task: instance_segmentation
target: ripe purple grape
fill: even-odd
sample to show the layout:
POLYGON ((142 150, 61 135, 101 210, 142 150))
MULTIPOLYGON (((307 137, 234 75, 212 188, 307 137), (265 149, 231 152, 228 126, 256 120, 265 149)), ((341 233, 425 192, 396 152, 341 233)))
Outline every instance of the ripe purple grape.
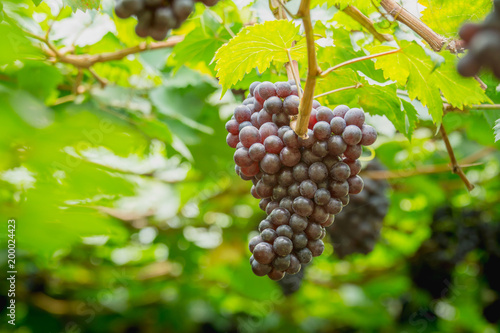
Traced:
POLYGON ((310 262, 311 262, 313 255, 312 257, 312 253, 308 248, 304 248, 297 252, 297 257, 302 264, 306 264, 310 262))
POLYGON ((240 105, 236 107, 234 111, 235 120, 240 124, 246 121, 250 121, 251 119, 251 115, 252 113, 248 107, 244 105, 240 105))
POLYGON ((345 114, 349 111, 349 107, 345 105, 340 105, 333 109, 334 118, 335 117, 339 117, 344 118, 345 114))
POLYGON ((261 126, 259 129, 260 136, 261 138, 261 142, 264 142, 266 138, 267 138, 270 136, 277 136, 278 134, 278 125, 277 127, 275 123, 270 122, 262 125, 261 126))
POLYGON ((283 148, 284 147, 284 143, 283 142, 279 137, 274 135, 269 135, 264 141, 264 145, 267 152, 273 154, 279 154, 283 148))
POLYGON ((255 143, 251 145, 248 152, 250 157, 252 160, 257 162, 261 161, 266 154, 266 150, 264 145, 260 143, 255 143))
POLYGON ((314 136, 319 140, 327 140, 331 135, 331 127, 329 123, 330 122, 323 121, 319 121, 314 125, 313 130, 314 136))
POLYGON ((356 175, 347 179, 347 180, 349 187, 349 194, 357 194, 361 192, 363 188, 364 184, 362 178, 356 175))
POLYGON ((345 121, 343 118, 339 117, 335 117, 331 120, 330 124, 332 132, 337 135, 341 135, 346 127, 347 126, 345 121))
POLYGON ((276 257, 273 261, 272 266, 275 269, 279 271, 284 271, 288 269, 291 263, 291 257, 289 253, 288 255, 276 257))
POLYGON ((291 85, 287 82, 276 82, 275 85, 276 89, 276 93, 278 97, 283 98, 285 98, 292 94, 291 85))
POLYGON ((359 145, 348 145, 345 151, 344 152, 344 156, 348 158, 353 160, 357 159, 361 156, 362 152, 362 146, 358 144, 359 145))
POLYGON ((302 232, 307 227, 308 223, 308 222, 307 218, 304 217, 297 214, 293 214, 290 218, 289 224, 293 231, 296 233, 302 232))
POLYGON ((264 102, 263 106, 266 111, 271 114, 277 114, 281 112, 283 108, 283 104, 282 99, 276 96, 273 96, 269 98, 264 102))
POLYGON ((319 189, 318 189, 314 195, 314 202, 318 205, 325 205, 330 201, 331 197, 330 193, 327 189, 321 188, 319 189))
POLYGON ((259 131, 256 127, 252 126, 247 126, 240 131, 239 135, 239 139, 241 143, 242 143, 244 147, 249 148, 255 143, 259 143, 261 139, 259 131))
POLYGON ((289 221, 291 216, 289 211, 283 208, 279 207, 274 210, 270 215, 270 219, 273 224, 277 226, 288 224, 289 221))
POLYGON ((238 166, 243 167, 247 167, 253 164, 254 162, 250 157, 247 148, 240 148, 235 151, 234 156, 234 161, 238 166))
POLYGON ((283 109, 286 114, 291 116, 296 115, 298 114, 298 110, 300 102, 300 100, 298 96, 294 95, 290 95, 284 99, 283 105, 283 109))
POLYGON ((297 149, 292 149, 288 147, 285 147, 281 150, 280 155, 280 160, 282 164, 288 167, 292 167, 296 165, 300 162, 301 156, 301 152, 297 149))
POLYGON ((260 164, 261 170, 269 174, 274 174, 278 172, 280 170, 281 166, 281 162, 279 156, 275 154, 271 154, 267 153, 261 161, 260 164))
POLYGON ((330 174, 331 178, 337 181, 343 181, 348 180, 346 179, 350 177, 351 171, 351 170, 348 164, 342 162, 338 162, 332 166, 330 170, 330 174))
POLYGON ((316 183, 310 180, 306 180, 302 181, 299 187, 300 192, 303 197, 311 199, 314 198, 314 195, 318 188, 317 187, 316 183))
POLYGON ((291 240, 289 238, 282 236, 278 236, 275 240, 273 244, 273 248, 276 254, 280 256, 285 256, 291 253, 293 248, 293 244, 291 240))
POLYGON ((319 239, 315 240, 313 240, 308 242, 307 248, 311 251, 312 256, 315 257, 320 256, 324 251, 325 246, 324 245, 323 241, 319 239))
MULTIPOLYGON (((273 229, 266 229, 261 232, 260 236, 264 242, 266 242, 270 244, 273 244, 274 240, 278 237, 276 231, 273 229)), ((254 257, 255 255, 255 250, 254 252, 254 257)))
POLYGON ((336 198, 331 198, 325 207, 327 212, 330 214, 335 215, 341 212, 343 207, 342 201, 336 198))
POLYGON ((343 140, 341 136, 337 135, 334 135, 329 138, 327 142, 328 144, 328 150, 330 155, 334 155, 338 156, 342 154, 346 151, 347 147, 347 145, 343 140))
POLYGON ((360 143, 361 145, 365 146, 369 146, 371 145, 376 141, 377 137, 377 132, 372 126, 364 124, 366 125, 363 125, 361 130, 362 132, 362 139, 360 143))
POLYGON ((251 262, 251 267, 254 274, 258 276, 264 276, 270 273, 272 269, 271 265, 263 264, 259 263, 257 260, 253 260, 252 264, 251 262))
POLYGON ((252 254, 256 245, 263 242, 262 237, 261 239, 260 235, 252 238, 249 242, 249 249, 252 254))
POLYGON ((300 233, 295 233, 292 238, 292 240, 293 246, 295 250, 299 250, 304 248, 307 246, 308 240, 307 235, 303 232, 298 232, 300 233))
POLYGON ((316 118, 318 122, 323 121, 330 123, 334 116, 332 110, 328 108, 323 106, 319 106, 317 109, 317 111, 316 118))
POLYGON ((258 87, 256 88, 258 91, 258 95, 264 100, 265 100, 273 96, 276 96, 276 89, 274 84, 270 82, 266 81, 258 85, 258 87))
POLYGON ((354 125, 360 128, 363 126, 365 119, 365 115, 363 111, 361 109, 357 108, 352 108, 354 109, 350 109, 345 115, 344 118, 348 126, 350 125, 354 125))
MULTIPOLYGON (((295 197, 293 204, 293 208, 294 212, 304 217, 307 217, 311 215, 313 211, 314 205, 314 204, 310 199, 300 196, 296 198, 295 197)), ((347 187, 347 183, 346 181, 346 185, 347 187)))
MULTIPOLYGON (((348 125, 342 134, 342 137, 345 143, 349 145, 356 145, 360 142, 362 138, 362 134, 361 130, 358 126, 354 125, 348 125)), ((345 115, 349 115, 349 113, 345 115)), ((353 110, 349 111, 350 112, 353 110)))

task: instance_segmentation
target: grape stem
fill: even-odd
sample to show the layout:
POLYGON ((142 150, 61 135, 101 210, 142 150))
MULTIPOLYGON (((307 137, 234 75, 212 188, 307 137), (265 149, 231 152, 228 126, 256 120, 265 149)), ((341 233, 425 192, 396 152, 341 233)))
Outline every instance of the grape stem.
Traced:
MULTIPOLYGON (((440 173, 450 171, 450 166, 447 162, 447 164, 431 165, 421 166, 414 169, 388 170, 384 170, 362 171, 361 174, 364 177, 376 180, 383 179, 392 179, 405 178, 419 175, 423 175, 440 173)), ((480 165, 483 163, 475 163, 480 159, 496 151, 496 149, 491 147, 487 147, 463 159, 460 164, 460 168, 472 167, 480 165)))
MULTIPOLYGON (((376 29, 373 22, 370 18, 366 16, 357 8, 349 5, 349 6, 345 7, 342 11, 360 24, 374 36, 374 38, 381 42, 388 41, 393 41, 392 35, 379 33, 376 29)), ((336 8, 340 10, 340 6, 337 5, 336 8)))
POLYGON ((315 45, 314 34, 310 13, 310 0, 302 0, 298 11, 297 16, 302 18, 306 39, 308 64, 307 75, 304 92, 299 105, 299 113, 295 129, 296 134, 300 137, 306 137, 308 128, 309 121, 314 95, 315 86, 317 78, 322 71, 317 62, 315 45))
POLYGON ((359 88, 363 86, 361 83, 357 83, 356 85, 350 86, 340 88, 323 93, 318 95, 314 96, 314 99, 321 97, 338 92, 339 92, 351 89, 355 89, 359 88))
POLYGON ((289 61, 289 62, 285 64, 286 70, 287 68, 287 75, 289 79, 293 79, 294 80, 297 87, 299 98, 302 98, 303 94, 302 95, 302 90, 300 86, 300 78, 298 70, 298 62, 292 59, 290 49, 287 49, 287 53, 289 61))
POLYGON ((440 127, 440 132, 443 140, 445 144, 448 154, 450 157, 452 169, 452 172, 458 175, 462 180, 466 186, 469 191, 473 191, 474 187, 467 178, 457 161, 446 131, 442 123, 440 127))
POLYGON ((399 48, 398 49, 394 49, 389 51, 384 52, 365 56, 352 59, 349 60, 334 66, 322 72, 321 71, 320 77, 324 77, 333 71, 334 71, 340 68, 354 63, 379 57, 396 53, 400 52, 403 49, 399 48))

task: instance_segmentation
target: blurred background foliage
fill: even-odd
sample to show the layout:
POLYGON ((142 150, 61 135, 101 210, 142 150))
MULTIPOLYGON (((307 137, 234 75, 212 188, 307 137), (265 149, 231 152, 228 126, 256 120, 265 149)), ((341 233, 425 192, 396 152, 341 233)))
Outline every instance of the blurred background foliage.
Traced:
MULTIPOLYGON (((16 218, 17 260, 17 326, 8 326, 4 310, 0 326, 3 332, 389 332, 497 332, 499 328, 482 318, 482 304, 489 298, 480 267, 481 251, 471 252, 453 273, 454 293, 437 301, 414 286, 409 275, 411 257, 431 234, 432 213, 442 205, 480 211, 486 223, 500 223, 500 156, 492 128, 499 111, 450 112, 442 119, 459 160, 473 155, 476 165, 466 168, 466 176, 477 186, 470 194, 458 177, 450 172, 420 174, 418 170, 449 164, 448 153, 424 107, 418 107, 419 124, 410 143, 383 115, 368 118, 381 132, 375 147, 376 155, 391 172, 390 208, 376 249, 368 255, 352 255, 340 260, 335 256, 331 243, 326 245, 325 253, 308 267, 301 290, 286 298, 277 283, 251 274, 247 244, 264 214, 249 191, 251 184, 242 181, 235 175, 231 148, 226 146, 224 125, 252 80, 285 80, 286 74, 282 68, 274 68, 259 76, 257 72, 248 75, 222 98, 212 60, 215 51, 249 22, 274 19, 265 1, 243 2, 222 1, 210 10, 199 4, 191 18, 172 36, 186 36, 183 42, 171 47, 130 54, 119 60, 95 63, 92 72, 49 58, 41 50, 43 42, 30 35, 45 36, 58 48, 67 48, 74 55, 93 55, 133 47, 143 42, 132 32, 136 19, 118 20, 113 13, 113 1, 102 1, 100 10, 77 11, 48 0, 35 7, 32 1, 3 1, 0 46, 0 218, 16 218), (413 176, 399 177, 394 170, 417 170, 413 176)), ((330 6, 315 7, 313 16, 346 31, 363 29, 330 6)), ((484 74, 488 97, 499 104, 498 82, 484 74)), ((1 265, 6 272, 6 233, 1 231, 1 265)), ((332 106, 344 102, 341 95, 324 99, 332 106)), ((385 33, 402 32, 394 23, 382 28, 385 33)), ((1 303, 5 306, 7 285, 3 278, 1 303)), ((427 15, 427 24, 432 25, 436 17, 427 15)))

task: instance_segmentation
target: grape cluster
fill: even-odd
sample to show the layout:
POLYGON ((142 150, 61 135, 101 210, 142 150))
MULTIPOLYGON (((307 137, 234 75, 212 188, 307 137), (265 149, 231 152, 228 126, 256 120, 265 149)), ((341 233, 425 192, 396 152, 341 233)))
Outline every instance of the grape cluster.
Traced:
POLYGON ((449 295, 453 271, 457 264, 461 262, 469 252, 477 248, 481 241, 479 230, 477 226, 478 216, 478 212, 472 211, 468 212, 466 211, 458 213, 453 211, 452 207, 445 207, 437 210, 434 214, 431 226, 432 233, 431 238, 424 242, 410 261, 411 265, 410 271, 414 284, 420 288, 428 291, 435 300, 449 295))
POLYGON ((477 74, 482 66, 489 67, 493 72, 496 77, 500 78, 500 0, 494 0, 494 11, 486 17, 485 21, 480 24, 476 24, 468 23, 463 25, 459 33, 461 38, 465 41, 469 51, 459 62, 457 68, 459 73, 464 76, 473 76, 477 74))
POLYGON ((363 188, 363 181, 358 175, 361 165, 358 159, 362 152, 362 145, 372 145, 378 137, 374 128, 364 124, 365 115, 362 110, 341 105, 332 110, 314 101, 306 138, 300 138, 290 127, 290 119, 298 114, 299 101, 297 86, 290 82, 255 82, 251 84, 249 97, 239 106, 235 108, 233 117, 226 124, 228 145, 236 149, 234 156, 237 174, 243 179, 253 181, 251 192, 255 198, 260 199, 259 207, 267 213, 267 217, 258 225, 260 234, 249 241, 249 248, 253 255, 250 260, 253 272, 259 276, 267 275, 274 280, 281 280, 286 273, 295 274, 299 272, 302 264, 306 264, 324 251, 323 239, 326 233, 325 227, 331 226, 335 217, 349 201, 349 195, 360 193, 363 188))
POLYGON ((119 18, 128 18, 134 15, 139 19, 135 29, 136 33, 139 37, 145 37, 150 36, 156 40, 164 40, 169 30, 179 28, 183 22, 187 19, 193 10, 196 1, 202 2, 208 6, 214 6, 219 0, 128 0, 118 0, 114 11, 119 18))
MULTIPOLYGON (((340 259, 350 254, 357 253, 367 254, 372 251, 379 237, 383 221, 387 213, 389 205, 389 200, 387 194, 387 190, 389 185, 386 180, 380 180, 364 179, 364 191, 358 194, 352 195, 349 206, 336 216, 334 224, 327 229, 331 238, 335 253, 340 259)), ((373 160, 366 166, 366 170, 385 170, 386 168, 377 160, 373 160)))

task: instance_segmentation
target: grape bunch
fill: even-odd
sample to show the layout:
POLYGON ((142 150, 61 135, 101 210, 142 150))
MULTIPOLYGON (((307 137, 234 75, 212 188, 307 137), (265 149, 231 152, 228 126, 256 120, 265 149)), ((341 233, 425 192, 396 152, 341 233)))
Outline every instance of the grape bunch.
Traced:
MULTIPOLYGON (((389 203, 387 192, 389 185, 386 180, 380 180, 364 179, 364 191, 356 195, 352 195, 349 206, 336 216, 334 224, 327 229, 331 238, 335 253, 339 258, 343 258, 348 255, 355 253, 367 254, 372 251, 379 237, 383 221, 388 211, 389 203)), ((367 165, 366 170, 385 170, 386 168, 377 160, 373 160, 367 165)))
POLYGON ((316 256, 322 254, 324 247, 323 239, 326 233, 325 227, 331 226, 335 217, 349 201, 349 195, 360 193, 363 188, 363 181, 358 175, 361 165, 358 159, 361 155, 363 145, 370 145, 375 142, 377 134, 374 128, 365 124, 365 113, 360 109, 341 105, 332 110, 314 101, 306 139, 299 137, 290 127, 290 119, 298 114, 299 103, 298 88, 293 82, 255 82, 250 85, 248 98, 235 108, 233 117, 226 124, 228 145, 236 149, 234 156, 236 173, 243 179, 252 181, 251 194, 260 201, 259 207, 267 213, 267 217, 260 222, 258 229, 261 234, 250 239, 249 246, 252 256, 250 260, 253 272, 259 276, 267 275, 274 280, 281 280, 286 273, 295 274, 299 272, 302 264, 307 264, 316 256))
POLYGON ((481 240, 479 230, 477 226, 479 213, 475 211, 470 211, 454 212, 451 207, 445 207, 437 210, 434 214, 431 226, 432 233, 431 238, 424 242, 410 261, 411 265, 410 271, 414 284, 420 288, 428 291, 435 300, 446 296, 450 293, 450 287, 452 280, 452 274, 457 264, 461 262, 469 252, 477 248, 480 244, 481 240))
POLYGON ((459 33, 460 37, 465 41, 469 51, 459 62, 457 68, 459 73, 464 76, 473 76, 477 74, 482 66, 489 67, 497 78, 500 78, 500 0, 494 0, 494 11, 486 17, 485 21, 480 24, 476 24, 468 23, 463 25, 459 33))
POLYGON ((138 23, 135 28, 136 34, 140 37, 145 37, 150 36, 154 39, 159 41, 165 39, 169 30, 179 28, 183 22, 187 19, 193 10, 196 1, 202 2, 208 6, 214 6, 219 0, 117 0, 115 11, 116 15, 120 18, 128 18, 134 15, 137 17, 138 23))

